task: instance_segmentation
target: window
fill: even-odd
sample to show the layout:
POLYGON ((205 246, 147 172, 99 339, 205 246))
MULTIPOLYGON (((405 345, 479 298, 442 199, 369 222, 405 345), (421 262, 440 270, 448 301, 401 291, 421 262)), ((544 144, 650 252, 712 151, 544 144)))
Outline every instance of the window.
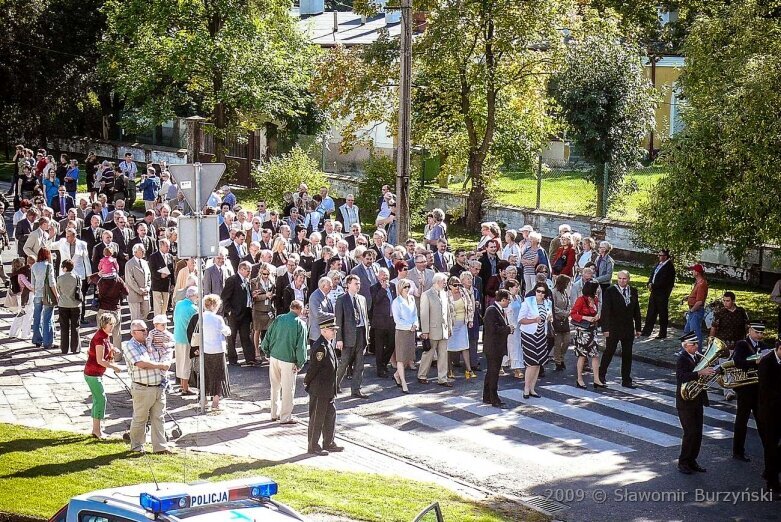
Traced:
POLYGON ((132 522, 131 520, 126 518, 115 515, 103 513, 91 512, 85 511, 79 512, 79 522, 132 522))
POLYGON ((670 137, 673 137, 683 130, 685 124, 682 117, 682 113, 685 109, 686 103, 684 100, 679 98, 680 92, 680 88, 674 83, 671 95, 670 108, 669 127, 670 137))

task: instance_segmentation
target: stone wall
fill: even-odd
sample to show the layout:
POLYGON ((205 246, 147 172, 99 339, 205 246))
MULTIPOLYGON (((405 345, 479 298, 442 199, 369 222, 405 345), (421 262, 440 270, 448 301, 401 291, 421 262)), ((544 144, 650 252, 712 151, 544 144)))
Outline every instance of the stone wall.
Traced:
POLYGON ((110 142, 85 138, 55 138, 47 141, 47 149, 85 156, 93 150, 99 158, 107 158, 120 161, 124 158, 125 153, 131 153, 135 161, 144 164, 166 162, 170 164, 180 164, 187 163, 188 157, 187 150, 135 143, 110 142))
MULTIPOLYGON (((546 244, 557 235, 559 225, 567 223, 576 231, 599 240, 607 240, 613 247, 613 257, 625 263, 648 266, 656 262, 656 256, 635 244, 632 237, 632 223, 586 216, 571 215, 531 209, 492 204, 488 207, 484 220, 494 221, 511 228, 519 228, 525 224, 530 224, 542 234, 546 244)), ((719 278, 748 282, 767 286, 776 280, 781 272, 781 268, 774 264, 774 257, 779 254, 778 248, 769 246, 755 249, 749 253, 746 263, 738 264, 727 254, 723 245, 714 245, 701 253, 700 260, 708 273, 719 278)), ((445 189, 435 189, 432 197, 428 203, 428 208, 440 208, 449 213, 464 206, 467 198, 445 189)), ((355 177, 330 175, 328 175, 334 191, 343 197, 348 192, 357 191, 357 181, 355 177)))

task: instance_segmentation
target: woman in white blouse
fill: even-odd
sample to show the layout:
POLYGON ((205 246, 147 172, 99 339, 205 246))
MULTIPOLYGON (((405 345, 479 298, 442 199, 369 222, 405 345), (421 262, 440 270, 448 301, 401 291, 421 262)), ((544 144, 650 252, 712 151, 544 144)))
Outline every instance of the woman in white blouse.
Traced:
POLYGON ((397 370, 393 377, 397 384, 405 394, 409 393, 405 376, 405 368, 407 364, 414 363, 416 346, 416 332, 419 328, 418 315, 414 297, 410 293, 411 281, 407 279, 401 279, 398 285, 398 294, 392 303, 391 308, 396 327, 395 332, 395 346, 394 357, 397 370))
POLYGON ((232 331, 217 312, 221 304, 221 298, 214 294, 209 294, 202 299, 204 308, 202 340, 205 374, 205 390, 206 396, 212 396, 212 411, 220 411, 220 399, 227 387, 227 377, 225 369, 226 337, 232 331))

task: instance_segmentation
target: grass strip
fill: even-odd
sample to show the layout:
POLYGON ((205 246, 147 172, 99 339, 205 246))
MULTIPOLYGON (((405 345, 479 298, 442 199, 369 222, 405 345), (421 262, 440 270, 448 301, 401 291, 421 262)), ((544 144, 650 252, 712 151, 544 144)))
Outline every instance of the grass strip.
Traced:
POLYGON ((517 505, 509 506, 497 499, 482 503, 466 499, 440 486, 382 475, 322 470, 301 465, 287 464, 189 451, 173 455, 155 455, 139 456, 129 453, 127 444, 117 440, 99 441, 75 434, 0 423, 0 512, 36 517, 49 518, 72 497, 93 490, 152 481, 152 472, 159 481, 191 482, 201 480, 222 480, 259 475, 270 477, 278 482, 280 492, 275 498, 305 514, 322 513, 368 521, 408 522, 431 502, 439 501, 446 521, 485 521, 520 520, 543 521, 548 519, 540 514, 517 505))

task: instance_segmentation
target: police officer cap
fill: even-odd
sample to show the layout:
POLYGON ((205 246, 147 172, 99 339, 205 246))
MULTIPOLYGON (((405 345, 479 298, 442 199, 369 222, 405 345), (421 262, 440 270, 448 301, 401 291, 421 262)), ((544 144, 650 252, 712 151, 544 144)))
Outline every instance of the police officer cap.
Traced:
POLYGON ((694 343, 698 342, 698 339, 695 333, 691 332, 680 337, 681 344, 685 344, 694 342, 694 343))
POLYGON ((758 321, 754 321, 749 323, 749 327, 759 333, 763 333, 765 330, 765 324, 762 322, 758 321))
POLYGON ((331 318, 325 318, 327 319, 323 319, 319 322, 319 326, 321 329, 325 329, 329 328, 334 329, 338 329, 339 327, 335 324, 335 319, 331 318))

